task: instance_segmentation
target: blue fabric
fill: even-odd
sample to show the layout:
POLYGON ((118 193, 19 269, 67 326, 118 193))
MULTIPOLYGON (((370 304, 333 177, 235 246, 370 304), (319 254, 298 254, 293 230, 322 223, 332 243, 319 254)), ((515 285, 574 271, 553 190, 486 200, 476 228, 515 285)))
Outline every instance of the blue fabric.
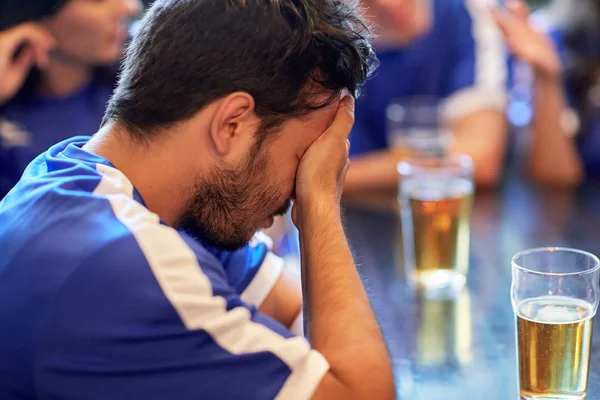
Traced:
POLYGON ((104 84, 95 80, 73 95, 63 98, 50 98, 37 95, 29 101, 23 104, 12 102, 0 109, 0 165, 0 199, 15 185, 27 165, 36 157, 46 151, 49 147, 70 137, 81 135, 92 135, 98 130, 105 111, 106 105, 112 93, 112 85, 104 84), (11 143, 11 135, 15 130, 23 138, 17 143, 11 143))
POLYGON ((235 252, 226 252, 210 250, 219 260, 226 269, 229 283, 240 295, 245 290, 255 277, 262 265, 269 251, 268 246, 264 243, 255 243, 235 252))
POLYGON ((356 155, 387 148, 386 125, 386 108, 392 101, 403 97, 420 96, 429 96, 441 99, 447 98, 454 93, 473 85, 475 81, 475 44, 472 34, 472 20, 463 0, 434 0, 434 20, 432 30, 406 48, 389 50, 385 49, 380 50, 376 49, 380 65, 374 76, 365 84, 362 95, 356 102, 355 126, 351 134, 351 154, 356 155))
MULTIPOLYGON (((97 164, 110 165, 105 159, 81 150, 88 138, 74 138, 58 144, 37 158, 26 170, 23 178, 0 204, 0 352, 0 399, 7 400, 30 398, 74 400, 127 399, 273 399, 290 375, 290 367, 270 351, 231 354, 221 346, 204 330, 189 330, 157 281, 146 255, 131 232, 117 217, 108 199, 93 193, 103 178, 97 170, 97 164)), ((228 311, 242 307, 250 313, 252 320, 285 338, 293 337, 289 330, 240 301, 239 290, 243 290, 244 272, 253 272, 264 257, 262 246, 258 253, 242 251, 224 258, 234 276, 230 278, 224 265, 200 243, 180 231, 180 236, 194 254, 203 273, 210 282, 214 296, 223 300, 228 311)), ((126 198, 129 209, 143 202, 136 191, 134 199, 126 198)), ((235 331, 237 325, 231 324, 226 329, 235 331)))

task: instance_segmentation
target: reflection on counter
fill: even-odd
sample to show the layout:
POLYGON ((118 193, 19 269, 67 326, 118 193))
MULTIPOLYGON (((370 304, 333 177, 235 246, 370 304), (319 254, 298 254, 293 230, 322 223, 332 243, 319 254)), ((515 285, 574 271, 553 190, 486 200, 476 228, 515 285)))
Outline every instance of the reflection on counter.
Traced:
POLYGON ((415 326, 417 330, 415 363, 418 369, 440 368, 445 370, 457 368, 470 364, 473 358, 472 351, 472 333, 471 300, 469 291, 466 287, 454 296, 433 295, 429 293, 420 291, 417 295, 418 312, 416 316, 417 320, 415 326))

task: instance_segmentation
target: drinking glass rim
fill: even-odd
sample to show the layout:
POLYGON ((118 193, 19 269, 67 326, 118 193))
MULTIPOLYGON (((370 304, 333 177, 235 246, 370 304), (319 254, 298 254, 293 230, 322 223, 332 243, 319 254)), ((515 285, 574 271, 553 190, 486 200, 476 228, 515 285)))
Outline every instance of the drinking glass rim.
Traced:
POLYGON ((457 170, 458 169, 472 171, 473 169, 473 160, 468 154, 450 154, 449 155, 437 156, 417 155, 408 157, 404 159, 397 164, 397 170, 400 175, 407 175, 411 170, 424 171, 437 171, 445 168, 457 170), (418 165, 421 162, 427 162, 425 161, 437 162, 441 163, 437 166, 418 165))
POLYGON ((559 277, 581 275, 597 272, 600 268, 600 259, 592 253, 583 250, 565 247, 540 247, 521 251, 514 255, 511 262, 512 267, 524 272, 536 275, 549 276, 555 276, 559 277), (588 257, 594 261, 594 267, 586 270, 573 272, 544 272, 532 270, 519 265, 516 261, 517 258, 537 253, 542 253, 544 252, 561 252, 584 255, 584 256, 588 257))

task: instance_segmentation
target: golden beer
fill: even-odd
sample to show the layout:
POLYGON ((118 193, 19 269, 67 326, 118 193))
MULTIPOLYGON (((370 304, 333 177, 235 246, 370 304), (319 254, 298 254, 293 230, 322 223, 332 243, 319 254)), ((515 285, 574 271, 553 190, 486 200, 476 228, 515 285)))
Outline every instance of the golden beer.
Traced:
POLYGON ((519 305, 517 317, 518 350, 521 398, 526 399, 558 398, 563 399, 584 399, 586 395, 594 313, 593 307, 587 301, 561 296, 545 296, 527 300, 519 305))
POLYGON ((413 253, 409 259, 413 263, 415 278, 426 285, 428 281, 436 280, 444 275, 450 276, 457 273, 466 275, 468 269, 470 238, 470 228, 469 219, 472 205, 473 185, 469 180, 458 178, 451 178, 446 181, 434 182, 428 187, 424 187, 417 182, 414 191, 408 186, 406 203, 408 210, 402 211, 410 213, 411 226, 402 227, 408 231, 404 238, 412 241, 413 253))

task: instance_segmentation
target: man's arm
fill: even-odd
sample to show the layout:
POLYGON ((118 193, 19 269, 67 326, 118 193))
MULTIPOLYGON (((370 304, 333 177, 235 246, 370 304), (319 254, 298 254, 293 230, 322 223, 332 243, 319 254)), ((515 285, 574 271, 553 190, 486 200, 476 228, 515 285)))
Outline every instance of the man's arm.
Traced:
POLYGON ((340 219, 340 208, 330 202, 325 200, 312 205, 300 206, 299 212, 308 216, 300 223, 302 228, 301 241, 304 281, 306 286, 307 310, 309 317, 309 337, 314 348, 326 358, 330 365, 330 371, 314 395, 314 399, 344 398, 349 399, 395 399, 392 372, 388 354, 376 320, 359 277, 348 246, 340 219))
POLYGON ((308 333, 313 347, 327 359, 330 369, 314 394, 314 399, 394 399, 395 394, 391 364, 382 335, 357 271, 342 227, 339 202, 348 165, 348 136, 353 123, 354 105, 351 97, 346 97, 339 109, 334 123, 311 147, 302 159, 298 172, 296 187, 297 199, 293 209, 294 220, 299 229, 302 260, 303 289, 305 298, 305 310, 308 314, 308 333))
POLYGON ((473 159, 474 167, 474 178, 477 185, 482 186, 495 186, 502 174, 506 145, 506 136, 507 125, 504 113, 496 109, 481 109, 473 112, 452 122, 451 128, 456 134, 456 143, 452 150, 453 153, 467 154, 473 159))
POLYGON ((300 278, 297 273, 286 266, 284 260, 272 253, 273 243, 270 237, 263 233, 257 233, 247 247, 234 252, 219 252, 213 253, 224 267, 229 282, 244 302, 259 309, 259 311, 280 323, 297 335, 303 336, 302 326, 295 326, 296 321, 301 320, 302 298, 302 292, 300 278))
POLYGON ((302 324, 298 324, 302 319, 302 290, 300 278, 297 274, 289 269, 284 267, 281 274, 273 287, 259 308, 259 311, 269 316, 291 330, 291 332, 302 337, 302 324))

